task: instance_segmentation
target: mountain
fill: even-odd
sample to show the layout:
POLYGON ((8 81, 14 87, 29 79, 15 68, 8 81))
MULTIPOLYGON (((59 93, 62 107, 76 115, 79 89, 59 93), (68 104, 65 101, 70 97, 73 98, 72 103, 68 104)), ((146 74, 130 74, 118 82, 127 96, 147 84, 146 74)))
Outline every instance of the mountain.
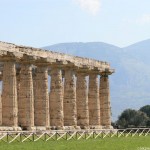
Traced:
POLYGON ((149 48, 150 50, 150 40, 146 40, 129 46, 127 47, 122 48, 109 44, 101 42, 75 43, 64 43, 43 47, 43 49, 45 49, 60 52, 83 57, 93 58, 98 60, 107 61, 112 65, 110 66, 116 70, 116 71, 111 77, 110 75, 111 92, 111 96, 112 116, 113 120, 116 120, 118 116, 124 109, 129 108, 133 108, 138 109, 144 105, 149 104, 150 104, 150 71, 149 67, 150 63, 150 58, 149 60, 150 53, 149 48))
POLYGON ((134 44, 124 48, 124 51, 128 53, 130 53, 130 55, 131 55, 137 59, 138 59, 144 62, 145 63, 146 63, 150 64, 149 56, 150 52, 150 39, 146 40, 145 40, 134 44))

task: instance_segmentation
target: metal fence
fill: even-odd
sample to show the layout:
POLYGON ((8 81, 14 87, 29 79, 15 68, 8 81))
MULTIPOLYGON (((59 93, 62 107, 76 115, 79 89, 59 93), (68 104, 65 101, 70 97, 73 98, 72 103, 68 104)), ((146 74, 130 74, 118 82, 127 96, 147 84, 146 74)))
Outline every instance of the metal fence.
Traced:
POLYGON ((137 137, 144 136, 150 136, 150 128, 130 128, 126 129, 121 129, 103 130, 70 130, 66 131, 54 130, 42 132, 43 131, 36 132, 22 131, 16 132, 18 131, 0 131, 0 142, 12 143, 13 142, 25 142, 29 141, 32 142, 43 141, 47 142, 51 140, 51 141, 66 140, 66 141, 73 140, 79 140, 84 139, 82 140, 95 139, 100 139, 116 137, 116 138, 123 137, 130 137, 139 136, 137 137))

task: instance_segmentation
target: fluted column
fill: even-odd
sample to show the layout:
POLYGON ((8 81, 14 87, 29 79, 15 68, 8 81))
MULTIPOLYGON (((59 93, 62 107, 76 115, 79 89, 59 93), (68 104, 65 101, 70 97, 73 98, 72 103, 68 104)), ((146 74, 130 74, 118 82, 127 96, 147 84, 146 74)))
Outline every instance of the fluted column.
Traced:
POLYGON ((77 96, 77 125, 81 127, 83 129, 89 128, 89 115, 88 102, 88 98, 87 83, 86 76, 88 76, 84 73, 77 73, 77 86, 76 90, 77 96))
MULTIPOLYGON (((2 126, 2 90, 1 88, 0 95, 0 126, 2 126)), ((2 76, 2 72, 1 70, 0 77, 0 83, 2 86, 2 80, 3 74, 2 76)))
POLYGON ((89 78, 89 90, 88 95, 89 111, 89 122, 90 128, 100 129, 101 128, 100 123, 100 108, 99 93, 99 82, 98 75, 94 73, 90 73, 89 78))
POLYGON ((5 126, 12 126, 17 127, 18 125, 18 109, 17 98, 17 94, 16 77, 16 67, 15 62, 4 62, 3 73, 3 77, 2 94, 2 125, 5 126))
POLYGON ((16 70, 16 74, 17 86, 17 101, 19 104, 19 98, 20 84, 20 68, 16 70))
POLYGON ((34 108, 35 110, 34 109, 35 114, 34 112, 35 122, 35 126, 40 126, 49 127, 50 124, 49 123, 50 118, 49 117, 49 102, 48 85, 48 69, 47 67, 39 66, 38 68, 37 66, 35 80, 34 79, 35 84, 34 89, 35 87, 34 92, 35 90, 34 96, 35 94, 34 101, 34 108))
POLYGON ((62 72, 60 68, 55 68, 54 66, 51 70, 51 77, 50 94, 50 99, 49 103, 50 109, 50 125, 51 125, 53 129, 63 129, 64 124, 63 107, 63 91, 62 76, 62 72))
POLYGON ((18 104, 19 112, 18 117, 19 115, 19 124, 23 129, 27 129, 30 130, 34 129, 34 103, 33 86, 32 69, 32 65, 28 64, 22 64, 21 67, 20 78, 20 82, 19 99, 18 104))
POLYGON ((0 127, 2 124, 2 105, 1 96, 1 92, 0 94, 0 127))
POLYGON ((77 116, 76 99, 76 82, 75 73, 74 71, 70 69, 66 69, 65 71, 65 75, 64 92, 64 103, 63 101, 64 107, 64 126, 72 126, 74 128, 78 127, 77 126, 77 116))
POLYGON ((110 100, 110 96, 109 81, 108 75, 107 73, 105 74, 101 74, 100 81, 100 108, 101 120, 101 124, 103 127, 104 128, 112 128, 111 125, 111 115, 110 100))

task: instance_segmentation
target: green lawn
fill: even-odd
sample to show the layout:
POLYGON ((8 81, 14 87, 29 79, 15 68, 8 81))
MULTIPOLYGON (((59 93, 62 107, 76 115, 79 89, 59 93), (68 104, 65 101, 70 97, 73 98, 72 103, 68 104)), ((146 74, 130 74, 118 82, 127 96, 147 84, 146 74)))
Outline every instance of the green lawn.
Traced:
POLYGON ((148 137, 126 137, 128 138, 123 137, 119 138, 115 137, 111 138, 99 139, 93 140, 95 139, 83 140, 73 140, 67 141, 63 140, 59 141, 51 141, 45 142, 41 141, 35 142, 27 142, 21 143, 17 142, 9 144, 8 143, 0 142, 0 150, 150 150, 150 136, 146 136, 148 137))

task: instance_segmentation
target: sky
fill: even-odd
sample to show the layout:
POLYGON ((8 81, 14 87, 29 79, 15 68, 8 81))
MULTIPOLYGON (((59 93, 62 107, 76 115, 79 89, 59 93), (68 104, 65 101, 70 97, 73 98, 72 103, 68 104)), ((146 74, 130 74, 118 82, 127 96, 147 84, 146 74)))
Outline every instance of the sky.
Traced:
POLYGON ((41 47, 59 43, 72 42, 104 42, 112 44, 120 47, 124 47, 142 40, 150 39, 150 0, 0 0, 0 41, 3 41, 23 45, 37 47, 41 47))

